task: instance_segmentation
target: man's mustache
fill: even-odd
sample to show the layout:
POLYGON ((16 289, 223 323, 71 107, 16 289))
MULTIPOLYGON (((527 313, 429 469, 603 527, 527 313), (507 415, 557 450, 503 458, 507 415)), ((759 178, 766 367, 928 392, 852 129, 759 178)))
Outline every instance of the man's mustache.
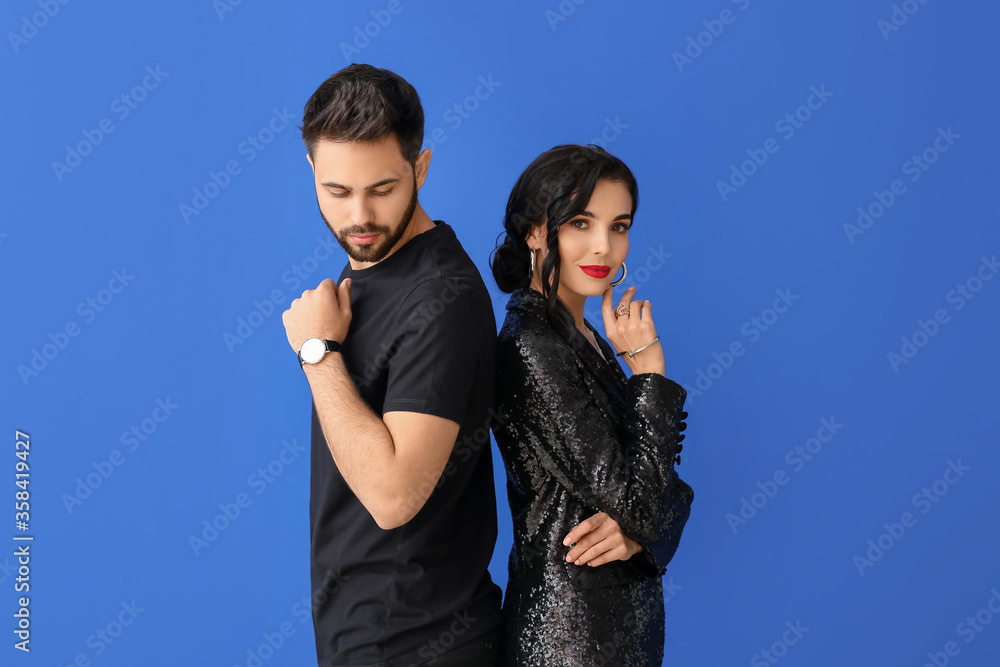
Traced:
POLYGON ((389 227, 373 224, 365 227, 355 227, 349 228, 340 232, 341 237, 354 234, 361 235, 379 233, 388 233, 389 227))

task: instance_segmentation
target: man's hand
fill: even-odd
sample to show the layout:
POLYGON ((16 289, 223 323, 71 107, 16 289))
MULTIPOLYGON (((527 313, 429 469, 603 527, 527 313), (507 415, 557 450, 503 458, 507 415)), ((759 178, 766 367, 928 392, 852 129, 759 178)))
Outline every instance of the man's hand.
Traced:
POLYGON ((640 545, 626 536, 622 531, 619 525, 604 512, 600 512, 583 521, 571 530, 564 539, 563 544, 567 546, 576 543, 567 555, 566 560, 577 565, 597 566, 615 560, 627 560, 642 549, 640 545))
POLYGON ((328 339, 343 343, 347 335, 352 315, 350 296, 351 280, 346 277, 338 288, 332 279, 324 279, 314 290, 305 290, 301 297, 293 300, 289 308, 281 315, 289 343, 297 355, 305 340, 312 338, 328 339))

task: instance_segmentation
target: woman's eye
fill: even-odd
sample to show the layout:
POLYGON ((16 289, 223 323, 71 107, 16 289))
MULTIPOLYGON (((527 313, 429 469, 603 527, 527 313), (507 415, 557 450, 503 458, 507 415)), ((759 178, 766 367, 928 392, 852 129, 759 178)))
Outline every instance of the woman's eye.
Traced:
POLYGON ((582 219, 578 219, 570 222, 575 228, 580 229, 585 229, 587 226, 587 222, 582 219))
POLYGON ((615 228, 617 228, 616 231, 625 232, 629 231, 629 226, 624 223, 616 223, 615 228))

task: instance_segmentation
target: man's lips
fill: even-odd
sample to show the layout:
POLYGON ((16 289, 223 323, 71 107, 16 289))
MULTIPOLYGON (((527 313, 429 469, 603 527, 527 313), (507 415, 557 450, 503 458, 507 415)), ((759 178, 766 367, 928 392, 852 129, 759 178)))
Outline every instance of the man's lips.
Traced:
POLYGON ((610 267, 601 265, 588 265, 584 266, 580 266, 581 270, 585 272, 588 275, 595 278, 604 278, 610 273, 610 267))
POLYGON ((379 234, 375 233, 373 234, 350 234, 349 238, 354 242, 361 245, 366 245, 371 243, 375 241, 379 234))

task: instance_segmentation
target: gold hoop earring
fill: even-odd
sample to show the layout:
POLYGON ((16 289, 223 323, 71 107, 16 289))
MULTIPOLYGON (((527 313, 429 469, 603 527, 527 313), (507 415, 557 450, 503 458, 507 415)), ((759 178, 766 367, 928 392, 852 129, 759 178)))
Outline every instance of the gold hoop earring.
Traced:
POLYGON ((627 274, 627 269, 624 261, 622 267, 623 272, 621 278, 611 283, 611 287, 616 287, 624 281, 627 274))
POLYGON ((529 283, 532 280, 535 261, 535 253, 534 249, 529 249, 529 275, 528 273, 529 283))

